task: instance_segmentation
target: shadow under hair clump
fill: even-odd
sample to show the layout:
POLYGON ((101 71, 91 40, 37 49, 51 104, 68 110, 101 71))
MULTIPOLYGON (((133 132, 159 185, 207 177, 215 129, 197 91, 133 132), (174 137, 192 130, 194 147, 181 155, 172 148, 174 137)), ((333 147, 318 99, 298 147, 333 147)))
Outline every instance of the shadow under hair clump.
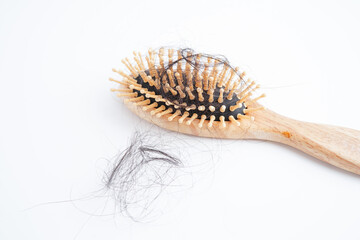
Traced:
POLYGON ((137 131, 132 138, 129 146, 117 156, 116 160, 110 170, 106 173, 105 182, 105 186, 115 200, 116 204, 116 210, 129 217, 135 220, 141 220, 148 216, 152 211, 156 200, 163 191, 177 178, 178 174, 177 170, 183 166, 179 158, 173 154, 174 149, 166 149, 166 145, 159 136, 152 136, 151 134, 141 133, 137 131))

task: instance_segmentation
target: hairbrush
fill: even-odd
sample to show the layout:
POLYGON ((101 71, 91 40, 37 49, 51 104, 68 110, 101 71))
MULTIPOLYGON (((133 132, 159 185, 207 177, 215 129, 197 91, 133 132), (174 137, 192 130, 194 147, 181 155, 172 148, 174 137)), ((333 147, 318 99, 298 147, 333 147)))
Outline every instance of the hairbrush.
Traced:
POLYGON ((112 70, 121 76, 121 81, 110 77, 110 80, 119 83, 121 87, 111 90, 117 92, 119 97, 123 97, 125 105, 140 117, 163 128, 181 133, 204 137, 228 139, 255 139, 273 141, 291 146, 325 162, 353 173, 360 174, 360 131, 341 127, 298 121, 280 115, 263 107, 257 101, 265 96, 265 94, 256 96, 255 91, 260 87, 247 76, 245 72, 231 66, 225 57, 196 53, 190 49, 181 49, 161 48, 156 51, 150 49, 144 58, 139 52, 134 52, 134 61, 130 62, 128 58, 122 60, 128 73, 116 69, 112 70))

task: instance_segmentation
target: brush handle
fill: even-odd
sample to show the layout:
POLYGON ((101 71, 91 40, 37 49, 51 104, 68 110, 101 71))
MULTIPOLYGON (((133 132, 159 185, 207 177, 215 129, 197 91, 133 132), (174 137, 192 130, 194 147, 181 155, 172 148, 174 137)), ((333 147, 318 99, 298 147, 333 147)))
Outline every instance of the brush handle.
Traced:
POLYGON ((264 110, 264 112, 259 111, 259 116, 255 117, 255 122, 250 126, 248 138, 253 138, 273 141, 282 143, 298 149, 316 158, 340 168, 360 175, 360 131, 341 127, 319 124, 304 122, 291 119, 280 115, 268 110, 264 110))

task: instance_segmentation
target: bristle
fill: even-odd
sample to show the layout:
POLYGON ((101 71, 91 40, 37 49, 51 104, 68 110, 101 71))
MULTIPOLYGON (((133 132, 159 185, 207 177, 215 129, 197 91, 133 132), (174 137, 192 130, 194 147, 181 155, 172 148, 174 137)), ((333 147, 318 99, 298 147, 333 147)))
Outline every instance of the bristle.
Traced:
POLYGON ((222 87, 219 92, 220 93, 218 98, 218 102, 221 103, 223 102, 223 96, 224 90, 222 87))
POLYGON ((121 61, 128 69, 132 74, 135 79, 138 75, 139 75, 135 69, 131 64, 129 60, 127 59, 129 58, 124 58, 126 59, 121 61))
POLYGON ((143 88, 142 88, 139 90, 141 94, 145 94, 146 97, 149 97, 146 95, 153 95, 157 94, 153 91, 148 91, 147 89, 143 88))
POLYGON ((253 82, 252 80, 251 83, 246 87, 248 88, 246 88, 239 93, 237 95, 239 99, 243 102, 250 96, 252 95, 252 91, 253 92, 261 86, 259 85, 258 85, 253 88, 252 88, 255 84, 254 80, 253 82))
POLYGON ((189 79, 191 77, 189 77, 191 73, 190 69, 191 67, 190 63, 191 59, 191 52, 188 52, 186 57, 185 72, 186 77, 189 79))
POLYGON ((208 92, 209 94, 209 91, 215 89, 212 87, 214 82, 214 78, 212 77, 210 77, 209 79, 208 86, 209 84, 208 89, 209 89, 208 92))
POLYGON ((185 111, 184 113, 178 121, 179 123, 183 123, 183 122, 185 119, 186 118, 189 116, 189 112, 185 111))
POLYGON ((224 79, 229 68, 227 65, 224 65, 222 72, 221 72, 219 77, 218 86, 219 88, 223 86, 224 82, 224 79))
POLYGON ((231 71, 229 79, 226 81, 225 88, 225 92, 228 92, 229 90, 230 85, 234 76, 238 70, 238 67, 237 67, 232 71, 231 71))
POLYGON ((154 100, 157 102, 167 102, 167 100, 162 97, 163 96, 155 95, 154 100))
POLYGON ((212 69, 209 75, 212 77, 214 77, 214 74, 217 70, 218 61, 215 59, 213 61, 212 69))
POLYGON ((135 82, 129 80, 129 79, 124 78, 123 81, 129 84, 128 85, 128 86, 135 85, 133 86, 141 87, 141 85, 137 83, 133 83, 135 82))
POLYGON ((159 67, 159 72, 163 72, 165 68, 164 61, 164 48, 160 48, 159 51, 158 55, 159 57, 160 66, 159 67))
POLYGON ((203 72, 202 76, 203 84, 203 89, 205 90, 209 90, 208 75, 206 72, 203 72))
POLYGON ((145 58, 148 64, 149 70, 149 74, 150 72, 151 77, 156 78, 157 72, 155 75, 155 68, 151 59, 147 56, 145 58))
POLYGON ((194 91, 193 81, 193 77, 191 73, 187 74, 187 84, 191 91, 194 91))
POLYGON ((174 102, 174 107, 175 109, 179 109, 180 108, 179 103, 176 99, 174 102))
POLYGON ((177 80, 178 84, 181 88, 182 89, 184 89, 183 80, 182 75, 178 72, 174 74, 176 75, 175 76, 177 80))
POLYGON ((213 92, 214 94, 214 89, 212 89, 208 91, 209 99, 208 100, 211 104, 214 100, 214 97, 213 92))
POLYGON ((223 112, 221 113, 225 112, 226 108, 225 104, 224 106, 223 104, 220 108, 220 112, 223 112))
POLYGON ((144 69, 145 67, 144 63, 142 57, 142 56, 140 52, 138 52, 138 56, 140 60, 141 64, 143 67, 144 69))
POLYGON ((196 105, 194 104, 190 105, 192 106, 185 107, 186 112, 187 111, 194 110, 196 109, 196 105))
POLYGON ((204 64, 204 69, 202 73, 202 76, 204 84, 204 90, 208 90, 209 86, 208 82, 209 80, 210 75, 208 71, 210 66, 211 58, 206 58, 208 59, 207 63, 204 64))
POLYGON ((171 92, 173 96, 176 96, 177 95, 177 91, 172 88, 168 83, 166 83, 165 87, 171 92))
POLYGON ((252 103, 256 102, 260 99, 266 97, 266 96, 267 95, 263 94, 259 96, 250 100, 249 102, 252 103))
POLYGON ((119 74, 127 80, 134 83, 137 83, 136 79, 133 78, 127 74, 126 74, 120 70, 117 70, 113 68, 112 71, 117 73, 119 74))
POLYGON ((221 125, 222 128, 225 128, 226 127, 225 118, 224 116, 220 116, 219 118, 221 125))
POLYGON ((169 118, 168 116, 168 121, 171 121, 176 117, 180 115, 181 115, 181 111, 180 110, 176 110, 175 114, 174 112, 169 118))
POLYGON ((129 93, 134 92, 130 89, 117 89, 111 88, 113 89, 109 89, 113 92, 120 92, 129 93))
POLYGON ((153 66, 152 70, 154 74, 154 78, 156 79, 160 79, 158 72, 155 65, 155 61, 153 58, 151 61, 152 68, 153 66))
POLYGON ((196 54, 195 63, 195 69, 194 70, 198 72, 199 68, 199 66, 202 56, 202 54, 196 54))
POLYGON ((159 105, 157 104, 159 103, 155 102, 147 106, 145 106, 143 107, 143 111, 147 111, 149 109, 155 108, 159 105))
POLYGON ((237 119, 240 120, 244 118, 244 119, 248 119, 252 121, 254 121, 255 118, 252 116, 245 115, 239 114, 237 114, 237 119))
POLYGON ((198 110, 201 111, 205 111, 206 107, 203 105, 202 105, 198 107, 198 110))
POLYGON ((242 102, 238 102, 237 104, 229 107, 229 110, 233 112, 234 111, 237 109, 242 107, 242 102))
MULTIPOLYGON (((173 59, 174 49, 168 49, 168 57, 169 65, 172 65, 173 63, 173 59)), ((172 72, 172 67, 170 68, 171 70, 172 72)))
POLYGON ((204 100, 203 94, 202 93, 202 89, 201 88, 197 88, 198 96, 200 102, 203 102, 204 100))
POLYGON ((203 124, 207 117, 205 116, 207 115, 202 115, 200 121, 198 125, 199 128, 202 128, 203 124))
POLYGON ((134 52, 134 59, 137 64, 137 68, 138 67, 140 71, 145 71, 146 70, 144 65, 143 65, 141 61, 137 56, 136 52, 134 52))
POLYGON ((195 98, 195 97, 188 86, 187 88, 186 86, 185 90, 187 93, 190 99, 190 100, 194 100, 195 98))
POLYGON ((142 106, 150 104, 151 100, 150 102, 150 99, 148 99, 138 102, 136 102, 135 105, 140 106, 142 106))
POLYGON ((213 83, 211 87, 215 89, 218 81, 219 79, 218 78, 218 74, 217 76, 218 72, 217 69, 211 77, 215 80, 213 80, 213 83))
POLYGON ((117 96, 120 97, 135 97, 139 94, 137 93, 118 93, 117 96))
POLYGON ((168 69, 167 71, 167 75, 169 79, 170 85, 173 89, 176 85, 174 81, 173 74, 171 71, 171 70, 168 69))
MULTIPOLYGON (((204 63, 204 69, 202 73, 203 74, 208 74, 209 62, 209 58, 207 63, 204 63)), ((205 78, 204 75, 203 78, 205 78)))
POLYGON ((168 109, 162 112, 156 114, 156 117, 159 118, 164 115, 171 113, 172 113, 173 109, 172 108, 168 108, 168 109))
POLYGON ((166 106, 170 106, 174 105, 174 103, 166 99, 165 104, 166 106))
POLYGON ((138 96, 140 97, 132 98, 128 98, 123 101, 125 102, 136 102, 143 101, 144 100, 144 96, 138 96))
POLYGON ((113 79, 114 78, 109 78, 109 80, 114 82, 118 83, 127 87, 129 86, 129 83, 117 80, 113 79))
POLYGON ((154 84, 155 86, 158 90, 162 88, 161 87, 160 78, 156 78, 154 82, 156 83, 154 84))
POLYGON ((151 115, 155 115, 157 113, 162 111, 166 109, 167 108, 163 105, 161 105, 161 106, 155 109, 150 112, 151 115))
POLYGON ((240 79, 234 83, 230 91, 227 96, 228 101, 229 100, 232 100, 234 93, 238 87, 241 81, 241 79, 240 79))
POLYGON ((238 103, 242 103, 246 101, 252 94, 252 92, 248 92, 248 93, 244 95, 240 98, 241 99, 236 102, 238 103))
POLYGON ((161 77, 163 74, 163 70, 164 70, 162 66, 159 64, 158 64, 156 68, 156 70, 161 77))
POLYGON ((153 49, 149 48, 148 50, 148 54, 151 59, 153 59, 153 55, 154 53, 153 49))
POLYGON ((238 126, 240 126, 240 122, 238 121, 231 115, 229 118, 230 121, 234 124, 238 126))
POLYGON ((263 107, 259 107, 255 108, 250 108, 244 109, 244 113, 246 114, 252 112, 260 110, 263 110, 265 108, 263 107))
POLYGON ((195 120, 197 118, 198 114, 194 113, 190 119, 186 122, 186 125, 190 125, 194 119, 195 120))
POLYGON ((148 77, 144 71, 139 71, 139 73, 141 77, 144 81, 145 82, 147 83, 148 81, 150 85, 153 86, 154 84, 153 80, 151 79, 153 78, 148 78, 148 77))
POLYGON ((250 90, 255 84, 255 82, 254 81, 250 81, 250 83, 244 90, 240 90, 242 91, 237 94, 237 95, 241 97, 241 95, 243 95, 248 92, 250 92, 250 90))
POLYGON ((146 98, 151 98, 155 99, 159 98, 159 95, 154 94, 150 93, 147 93, 145 94, 146 98))
POLYGON ((162 80, 162 84, 161 85, 165 93, 167 93, 169 90, 167 86, 168 85, 167 81, 167 77, 164 75, 163 74, 162 80))
POLYGON ((218 60, 214 59, 214 63, 212 64, 214 64, 212 70, 209 75, 213 80, 211 86, 209 87, 213 88, 216 88, 216 84, 218 79, 218 70, 217 68, 218 64, 218 60))
POLYGON ((195 87, 198 88, 202 88, 202 80, 200 75, 199 72, 194 73, 196 74, 195 77, 195 87))
POLYGON ((129 89, 133 90, 134 89, 140 91, 143 89, 140 84, 139 86, 138 84, 136 85, 132 84, 128 86, 129 88, 129 89))
POLYGON ((213 125, 214 120, 215 122, 215 116, 213 115, 210 116, 210 121, 209 121, 208 126, 210 129, 213 125))
POLYGON ((200 67, 199 67, 202 55, 200 54, 196 54, 195 63, 193 70, 193 75, 199 75, 200 78, 200 74, 199 70, 200 72, 200 67))
POLYGON ((178 57, 177 62, 177 73, 182 74, 182 68, 181 64, 182 65, 181 63, 182 55, 180 50, 178 50, 177 53, 178 57))
POLYGON ((182 91, 180 86, 176 86, 176 90, 178 91, 181 98, 185 98, 186 96, 186 94, 182 91))
POLYGON ((213 112, 217 109, 213 106, 211 105, 208 107, 211 112, 213 112))

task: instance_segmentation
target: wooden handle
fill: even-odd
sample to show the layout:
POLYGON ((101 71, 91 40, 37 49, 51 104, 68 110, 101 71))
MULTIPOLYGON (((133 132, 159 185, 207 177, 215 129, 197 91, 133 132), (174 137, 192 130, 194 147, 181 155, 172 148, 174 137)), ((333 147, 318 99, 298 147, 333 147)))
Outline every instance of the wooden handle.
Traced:
POLYGON ((284 117, 269 110, 263 110, 266 112, 259 113, 259 116, 255 117, 256 120, 251 128, 251 136, 247 138, 253 138, 274 141, 289 145, 302 151, 323 161, 343 169, 360 175, 360 131, 346 128, 327 125, 304 122, 299 121, 284 117))

